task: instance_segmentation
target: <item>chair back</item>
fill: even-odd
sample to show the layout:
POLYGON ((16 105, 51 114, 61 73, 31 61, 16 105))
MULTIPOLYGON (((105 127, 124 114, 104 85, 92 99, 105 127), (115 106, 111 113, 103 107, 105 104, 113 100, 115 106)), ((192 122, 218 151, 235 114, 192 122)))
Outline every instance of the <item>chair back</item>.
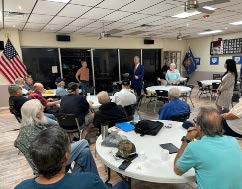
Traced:
POLYGON ((199 88, 203 88, 203 85, 201 81, 197 81, 197 83, 199 87, 199 88))
POLYGON ((185 113, 177 115, 171 116, 170 120, 174 121, 183 122, 187 120, 190 116, 190 112, 186 112, 188 113, 185 113))
POLYGON ((168 102, 168 91, 164 90, 155 90, 157 98, 160 100, 167 100, 168 102))
POLYGON ((221 79, 221 74, 213 74, 213 80, 221 79))
POLYGON ((212 85, 212 91, 215 91, 215 93, 218 88, 220 84, 221 83, 215 82, 213 82, 212 85))
POLYGON ((78 120, 74 114, 67 114, 59 113, 61 114, 56 114, 56 117, 58 122, 60 126, 61 127, 68 132, 76 132, 80 131, 80 126, 78 120))

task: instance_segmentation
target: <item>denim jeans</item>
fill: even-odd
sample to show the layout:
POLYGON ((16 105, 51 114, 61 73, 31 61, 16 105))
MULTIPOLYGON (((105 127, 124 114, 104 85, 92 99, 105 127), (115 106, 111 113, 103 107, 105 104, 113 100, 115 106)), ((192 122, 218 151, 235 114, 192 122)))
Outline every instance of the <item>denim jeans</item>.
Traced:
POLYGON ((44 114, 44 115, 47 121, 47 126, 59 126, 59 125, 56 118, 53 114, 45 113, 44 114))
POLYGON ((74 168, 73 169, 73 173, 78 172, 90 172, 94 173, 98 175, 98 173, 96 165, 90 150, 89 147, 87 140, 83 139, 71 144, 71 150, 69 158, 67 162, 66 161, 66 166, 70 166, 73 161, 75 162, 74 168))
POLYGON ((89 82, 82 82, 80 83, 80 87, 81 89, 83 94, 86 95, 86 93, 89 87, 89 82))

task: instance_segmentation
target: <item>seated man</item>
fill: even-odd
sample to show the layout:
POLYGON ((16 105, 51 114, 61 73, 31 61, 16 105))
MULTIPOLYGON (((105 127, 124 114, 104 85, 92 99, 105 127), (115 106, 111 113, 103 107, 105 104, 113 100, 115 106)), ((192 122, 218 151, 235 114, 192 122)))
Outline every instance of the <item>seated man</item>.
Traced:
POLYGON ((65 84, 65 80, 63 78, 59 77, 55 80, 55 84, 57 85, 56 94, 56 96, 61 97, 67 95, 68 95, 68 93, 64 88, 65 84))
POLYGON ((130 80, 128 79, 124 79, 122 82, 122 90, 120 92, 116 92, 114 95, 114 101, 117 105, 126 106, 133 104, 135 104, 137 102, 136 97, 130 90, 130 80))
POLYGON ((75 114, 79 121, 79 125, 81 126, 84 124, 85 124, 87 129, 89 129, 93 126, 92 121, 93 121, 93 117, 92 113, 89 112, 89 109, 91 106, 87 101, 85 97, 81 95, 79 95, 79 87, 77 83, 72 82, 70 83, 69 83, 67 88, 69 93, 67 96, 63 96, 61 100, 60 107, 60 113, 71 114, 75 114))
POLYGON ((117 122, 127 121, 127 116, 125 111, 123 107, 113 102, 111 102, 107 92, 103 91, 97 94, 98 100, 101 105, 99 108, 99 109, 100 110, 95 113, 93 122, 95 127, 101 128, 101 124, 104 123, 109 123, 109 126, 115 126, 113 125, 117 122))
POLYGON ((231 136, 238 137, 242 138, 242 99, 240 99, 239 103, 234 106, 228 113, 221 114, 222 117, 224 118, 223 123, 224 134, 227 135, 231 136))
MULTIPOLYGON (((46 129, 46 121, 44 117, 43 110, 43 106, 38 99, 28 100, 22 107, 21 110, 22 116, 22 120, 20 130, 17 138, 15 142, 15 146, 22 152, 33 170, 35 175, 42 174, 42 172, 39 172, 39 167, 35 165, 30 154, 30 145, 39 134, 42 131, 46 129)), ((81 140, 76 142, 71 145, 71 150, 69 155, 65 162, 65 166, 69 167, 74 160, 75 165, 73 171, 74 172, 92 172, 98 174, 96 166, 93 158, 89 148, 88 142, 85 140, 81 140)), ((49 148, 45 148, 46 151, 49 148)), ((53 157, 51 154, 49 157, 53 157)), ((57 133, 53 133, 53 135, 55 134, 57 133)), ((58 136, 60 135, 55 135, 58 136)))
POLYGON ((8 87, 8 91, 10 95, 9 100, 9 104, 10 112, 16 116, 17 118, 21 119, 21 111, 20 111, 23 104, 29 100, 29 99, 23 96, 22 93, 22 89, 19 85, 13 84, 8 87))
POLYGON ((23 88, 24 84, 24 79, 20 77, 18 78, 16 78, 14 82, 15 84, 20 86, 22 90, 22 94, 24 95, 28 95, 30 92, 27 90, 23 88))
POLYGON ((173 87, 169 90, 168 97, 170 101, 162 106, 159 111, 159 119, 162 120, 168 120, 173 116, 182 115, 180 114, 188 113, 190 112, 190 108, 188 104, 184 101, 179 99, 180 95, 180 91, 177 87, 173 87))
POLYGON ((33 88, 33 80, 31 76, 32 75, 27 75, 25 78, 25 85, 24 83, 23 88, 30 92, 32 92, 33 88))
POLYGON ((239 145, 236 139, 232 137, 222 135, 222 130, 221 117, 218 113, 214 108, 206 107, 202 107, 199 112, 197 117, 196 126, 188 129, 187 135, 182 138, 182 144, 179 151, 176 156, 174 163, 174 170, 176 174, 181 175, 188 171, 189 169, 194 168, 195 170, 197 183, 199 189, 236 189, 242 188, 242 153, 239 145), (193 140, 196 138, 198 140, 193 140))

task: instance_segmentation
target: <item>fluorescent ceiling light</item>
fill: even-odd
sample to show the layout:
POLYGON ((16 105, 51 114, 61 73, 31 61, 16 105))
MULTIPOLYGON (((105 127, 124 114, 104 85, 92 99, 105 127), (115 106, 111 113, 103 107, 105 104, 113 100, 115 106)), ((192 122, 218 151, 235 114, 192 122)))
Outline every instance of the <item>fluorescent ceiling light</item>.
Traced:
POLYGON ((184 12, 173 16, 171 17, 181 18, 185 18, 196 15, 201 13, 202 12, 195 11, 193 12, 184 12))
POLYGON ((216 8, 208 6, 204 6, 203 8, 208 10, 212 10, 212 11, 216 9, 216 8))
POLYGON ((223 31, 221 30, 213 30, 211 31, 207 31, 199 33, 199 35, 206 35, 210 34, 221 33, 223 31))
POLYGON ((68 0, 46 0, 49 1, 56 2, 67 3, 70 1, 68 0))
POLYGON ((242 21, 239 21, 230 23, 228 24, 235 25, 242 25, 242 21))

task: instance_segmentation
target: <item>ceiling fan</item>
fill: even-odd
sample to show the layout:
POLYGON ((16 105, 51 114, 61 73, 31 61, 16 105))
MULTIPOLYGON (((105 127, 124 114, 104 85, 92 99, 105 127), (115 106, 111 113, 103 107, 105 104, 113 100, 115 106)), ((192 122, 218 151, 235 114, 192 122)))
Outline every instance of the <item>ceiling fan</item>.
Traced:
POLYGON ((187 0, 185 3, 185 12, 193 11, 197 11, 208 14, 211 14, 216 11, 212 10, 210 10, 203 7, 210 6, 220 4, 228 2, 230 2, 230 0, 211 0, 206 2, 200 3, 199 4, 199 0, 187 0))
POLYGON ((103 24, 101 33, 99 33, 98 40, 100 40, 104 38, 111 37, 117 38, 121 38, 123 36, 114 36, 113 34, 119 33, 123 31, 124 30, 115 29, 109 30, 111 31, 106 32, 104 28, 104 22, 103 24))
POLYGON ((177 40, 182 40, 187 38, 191 36, 189 35, 185 35, 184 37, 180 31, 177 36, 177 40))

